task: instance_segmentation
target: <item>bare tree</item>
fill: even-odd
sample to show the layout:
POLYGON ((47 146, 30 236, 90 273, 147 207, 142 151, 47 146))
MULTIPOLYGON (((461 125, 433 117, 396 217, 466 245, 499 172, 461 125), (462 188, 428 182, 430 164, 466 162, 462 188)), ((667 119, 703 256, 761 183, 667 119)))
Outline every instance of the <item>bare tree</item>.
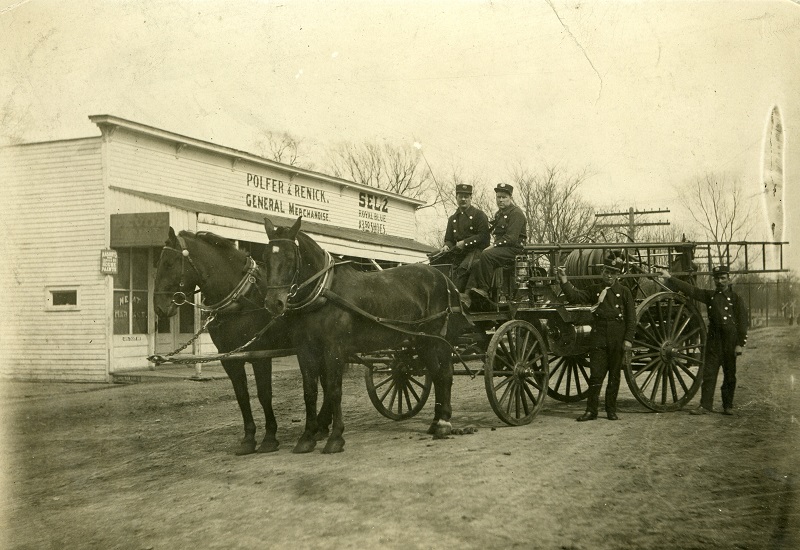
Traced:
POLYGON ((430 191, 431 173, 421 158, 419 151, 410 146, 396 146, 391 144, 366 141, 361 144, 343 142, 329 150, 327 171, 333 175, 377 188, 415 198, 419 198, 430 191))
POLYGON ((662 243, 675 242, 680 242, 692 240, 692 233, 680 226, 673 223, 667 225, 649 226, 637 231, 636 242, 662 243))
POLYGON ((599 233, 595 225, 594 209, 578 192, 588 176, 586 170, 573 174, 566 173, 558 165, 546 165, 537 173, 519 165, 512 170, 512 178, 516 189, 516 202, 525 213, 528 221, 528 241, 532 243, 560 243, 573 242, 577 243, 597 240, 599 233))
POLYGON ((743 187, 740 181, 721 174, 706 173, 685 184, 679 194, 681 203, 701 229, 707 239, 716 244, 714 252, 718 263, 728 262, 733 263, 737 261, 740 249, 736 246, 732 255, 731 250, 726 244, 735 241, 745 241, 753 230, 754 224, 754 217, 746 199, 743 187))
POLYGON ((289 165, 295 166, 299 166, 301 140, 299 140, 287 132, 278 133, 269 131, 265 133, 255 141, 261 156, 289 165))

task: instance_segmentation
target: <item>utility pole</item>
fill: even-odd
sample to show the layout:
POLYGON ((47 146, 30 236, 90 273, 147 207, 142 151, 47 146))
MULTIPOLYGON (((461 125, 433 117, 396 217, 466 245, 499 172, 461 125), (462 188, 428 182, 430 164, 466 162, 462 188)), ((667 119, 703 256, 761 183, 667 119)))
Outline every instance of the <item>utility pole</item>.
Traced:
POLYGON ((596 227, 626 227, 628 230, 627 236, 631 242, 635 242, 636 227, 664 225, 670 225, 669 221, 645 222, 635 222, 635 216, 643 215, 669 213, 670 209, 664 209, 640 211, 630 207, 628 212, 618 212, 596 213, 595 218, 615 216, 628 216, 628 223, 612 223, 596 224, 596 227))

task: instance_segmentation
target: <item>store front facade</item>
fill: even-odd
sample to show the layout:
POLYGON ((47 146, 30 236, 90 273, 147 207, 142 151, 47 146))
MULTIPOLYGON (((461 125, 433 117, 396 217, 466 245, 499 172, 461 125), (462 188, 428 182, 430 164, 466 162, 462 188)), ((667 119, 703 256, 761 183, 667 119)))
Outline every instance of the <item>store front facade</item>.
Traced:
MULTIPOLYGON (((8 240, 12 261, 3 271, 3 283, 11 286, 13 323, 4 329, 3 353, 8 360, 0 369, 0 376, 26 379, 109 380, 114 373, 148 368, 147 355, 171 351, 188 340, 202 324, 201 311, 186 304, 174 318, 157 320, 152 307, 153 285, 158 257, 169 230, 208 231, 230 239, 258 259, 268 240, 262 225, 265 215, 277 225, 290 225, 302 215, 302 228, 330 253, 351 259, 368 270, 424 260, 431 248, 416 241, 415 212, 422 202, 273 161, 109 115, 89 116, 102 132, 100 137, 20 145, 3 149, 1 166, 11 179, 11 208, 18 213, 8 240)), ((184 351, 195 354, 216 352, 208 336, 202 336, 184 351)))

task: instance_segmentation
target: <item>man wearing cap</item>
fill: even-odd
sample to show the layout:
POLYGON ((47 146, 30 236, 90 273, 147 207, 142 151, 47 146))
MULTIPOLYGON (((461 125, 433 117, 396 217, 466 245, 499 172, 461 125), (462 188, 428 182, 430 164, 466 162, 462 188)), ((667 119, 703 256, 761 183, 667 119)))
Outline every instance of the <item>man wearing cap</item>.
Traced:
POLYGON ((444 244, 437 256, 441 259, 447 252, 447 260, 455 266, 454 281, 460 293, 465 291, 470 268, 478 255, 489 243, 489 225, 487 215, 482 211, 471 204, 473 187, 467 184, 457 184, 456 189, 456 198, 458 207, 455 213, 449 217, 444 240, 444 244))
POLYGON ((585 413, 576 419, 581 422, 596 419, 598 414, 599 396, 606 373, 608 378, 605 396, 605 408, 608 420, 618 420, 616 405, 620 382, 622 364, 625 353, 631 350, 636 327, 635 301, 629 288, 619 283, 617 275, 624 264, 623 260, 612 253, 606 256, 601 267, 601 275, 602 283, 589 286, 586 290, 579 290, 569 282, 564 267, 558 267, 557 271, 562 290, 571 303, 592 303, 592 319, 590 337, 590 375, 587 404, 585 413))
POLYGON ((512 263, 516 255, 521 254, 527 237, 527 221, 524 212, 512 202, 513 187, 505 183, 499 183, 495 188, 498 210, 489 225, 492 237, 493 243, 482 251, 470 271, 467 287, 472 298, 489 302, 489 290, 494 269, 512 263))
POLYGON ((664 269, 661 273, 668 287, 706 304, 709 326, 706 348, 705 364, 703 368, 700 405, 689 413, 698 415, 713 412, 714 393, 720 367, 723 371, 723 382, 721 388, 724 415, 733 415, 733 401, 736 384, 736 361, 746 345, 749 313, 743 299, 731 289, 730 270, 726 264, 712 268, 712 274, 715 286, 714 290, 702 289, 673 277, 664 269))

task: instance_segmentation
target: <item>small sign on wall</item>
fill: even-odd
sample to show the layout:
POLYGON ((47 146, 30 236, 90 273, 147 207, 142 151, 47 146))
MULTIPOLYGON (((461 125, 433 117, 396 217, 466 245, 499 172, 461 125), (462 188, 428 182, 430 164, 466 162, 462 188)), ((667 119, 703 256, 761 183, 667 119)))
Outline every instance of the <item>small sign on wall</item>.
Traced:
POLYGON ((101 250, 101 273, 116 275, 118 272, 118 255, 116 250, 111 249, 101 250))

